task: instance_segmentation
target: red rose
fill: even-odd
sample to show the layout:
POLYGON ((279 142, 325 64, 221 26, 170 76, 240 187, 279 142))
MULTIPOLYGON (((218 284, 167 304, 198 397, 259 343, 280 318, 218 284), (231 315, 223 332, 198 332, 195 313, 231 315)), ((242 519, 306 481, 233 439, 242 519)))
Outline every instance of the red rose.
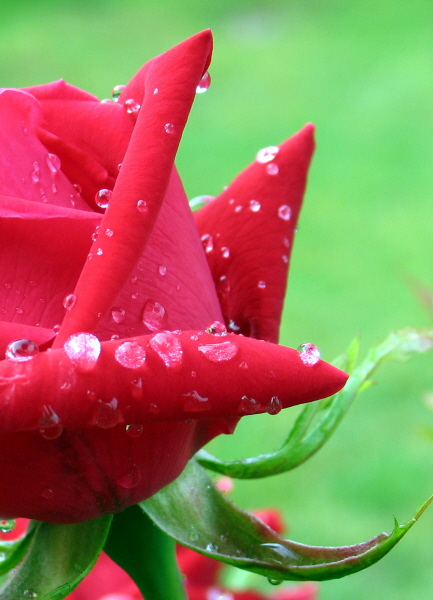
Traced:
POLYGON ((197 85, 210 64, 211 34, 204 31, 146 64, 123 90, 117 102, 105 102, 62 81, 23 90, 3 90, 0 94, 1 141, 0 216, 1 271, 0 328, 0 399, 1 415, 0 514, 3 518, 26 517, 57 523, 76 522, 119 511, 150 496, 178 476, 191 456, 217 434, 232 432, 239 417, 252 412, 278 412, 281 408, 331 395, 343 386, 347 375, 318 359, 315 348, 306 347, 302 353, 260 340, 277 341, 290 250, 313 147, 312 128, 308 126, 282 146, 266 151, 221 195, 198 213, 197 222, 205 251, 173 163, 197 85), (225 319, 231 332, 225 336, 220 324, 204 333, 209 324, 225 319))

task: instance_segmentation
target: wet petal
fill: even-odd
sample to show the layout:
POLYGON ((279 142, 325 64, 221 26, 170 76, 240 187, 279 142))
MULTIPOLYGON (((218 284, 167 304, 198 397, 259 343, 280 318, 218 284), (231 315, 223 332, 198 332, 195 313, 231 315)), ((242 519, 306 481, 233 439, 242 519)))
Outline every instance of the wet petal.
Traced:
POLYGON ((282 310, 286 287, 288 267, 294 234, 306 184, 307 172, 314 148, 313 125, 306 125, 303 129, 280 146, 270 148, 258 155, 258 159, 237 177, 222 194, 195 213, 197 226, 203 241, 227 326, 233 331, 257 338, 277 342, 282 310))

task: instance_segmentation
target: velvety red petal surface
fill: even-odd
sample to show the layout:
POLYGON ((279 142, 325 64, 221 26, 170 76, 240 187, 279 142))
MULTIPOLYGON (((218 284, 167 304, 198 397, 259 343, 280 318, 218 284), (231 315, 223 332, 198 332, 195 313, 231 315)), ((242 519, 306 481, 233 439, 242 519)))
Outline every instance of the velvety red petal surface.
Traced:
MULTIPOLYGON (((221 195, 195 213, 196 221, 204 246, 227 325, 232 331, 260 339, 277 342, 287 280, 288 267, 294 234, 305 188, 308 169, 314 148, 314 126, 306 125, 302 130, 274 150, 272 159, 267 162, 255 161, 232 182, 221 195)), ((267 156, 259 160, 267 160, 267 156)))

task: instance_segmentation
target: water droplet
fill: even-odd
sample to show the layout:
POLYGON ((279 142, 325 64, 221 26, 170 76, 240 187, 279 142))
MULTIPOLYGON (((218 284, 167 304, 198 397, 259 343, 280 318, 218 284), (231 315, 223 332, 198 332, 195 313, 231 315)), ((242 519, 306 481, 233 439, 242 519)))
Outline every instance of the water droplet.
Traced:
POLYGON ((241 212, 243 210, 243 206, 239 205, 235 207, 234 212, 237 213, 241 212))
POLYGON ((130 283, 134 285, 137 284, 138 280, 138 277, 136 276, 131 276, 130 281, 130 283))
POLYGON ((141 424, 130 424, 126 426, 126 432, 130 437, 135 438, 136 438, 142 435, 143 431, 143 425, 141 424))
POLYGON ((23 591, 23 595, 24 597, 34 599, 38 597, 38 594, 31 590, 27 589, 23 591))
POLYGON ((282 257, 281 257, 283 262, 286 264, 288 264, 289 260, 289 257, 286 255, 282 255, 282 257))
POLYGON ((286 221, 290 220, 291 216, 291 208, 287 205, 281 205, 278 210, 278 215, 281 219, 286 221))
POLYGON ((219 546, 213 543, 208 543, 205 549, 208 552, 218 552, 219 550, 219 546))
POLYGON ((230 249, 227 247, 222 247, 221 249, 222 257, 224 258, 228 258, 230 255, 230 249))
POLYGON ((45 405, 43 407, 42 415, 38 422, 39 432, 43 438, 49 440, 53 440, 58 438, 62 434, 63 428, 60 421, 59 417, 51 406, 45 405))
POLYGON ((229 320, 228 327, 231 330, 235 332, 240 330, 241 329, 233 320, 229 320))
POLYGON ((50 499, 52 498, 54 494, 53 490, 46 488, 48 489, 43 490, 43 491, 41 494, 42 497, 46 499, 50 499))
POLYGON ((210 405, 209 398, 203 397, 195 390, 187 393, 182 394, 182 401, 184 410, 190 412, 197 412, 210 410, 211 406, 210 405))
POLYGON ((14 529, 17 522, 13 519, 3 519, 1 520, 0 521, 0 531, 4 533, 8 533, 14 529))
POLYGON ((33 169, 31 172, 31 178, 32 182, 36 184, 37 183, 40 181, 40 171, 39 166, 37 162, 34 162, 33 165, 33 169))
POLYGON ((174 125, 173 123, 166 123, 164 126, 164 128, 165 132, 169 134, 173 134, 175 130, 174 125))
POLYGON ((273 396, 269 401, 267 405, 266 410, 270 415, 275 415, 279 413, 282 409, 282 403, 280 399, 276 396, 273 396))
POLYGON ((105 231, 105 235, 110 238, 113 236, 114 232, 112 229, 107 228, 105 231))
POLYGON ((219 276, 219 280, 217 285, 217 289, 218 293, 224 295, 229 293, 231 288, 230 287, 230 283, 226 275, 219 276))
POLYGON ((111 95, 115 102, 116 101, 117 101, 122 92, 125 88, 127 86, 123 85, 116 85, 113 89, 112 88, 111 95))
POLYGON ((130 489, 136 487, 139 483, 141 479, 141 474, 140 470, 138 466, 134 464, 128 472, 124 474, 117 478, 117 484, 126 489, 130 489))
POLYGON ((149 412, 152 414, 157 414, 159 412, 159 408, 157 404, 153 403, 152 402, 149 406, 149 412))
POLYGON ((143 310, 142 317, 142 321, 145 326, 151 331, 157 331, 162 329, 166 325, 167 316, 165 308, 159 303, 153 300, 148 300, 145 305, 143 310))
POLYGON ((206 71, 200 80, 196 88, 196 93, 200 94, 206 92, 210 86, 211 82, 211 78, 209 73, 206 71))
POLYGON ((273 161, 279 152, 279 147, 277 146, 271 146, 260 149, 256 156, 256 161, 263 164, 273 161))
POLYGON ((204 249, 206 253, 210 253, 213 249, 213 236, 210 234, 205 234, 201 236, 201 240, 203 244, 204 249))
POLYGON ((118 324, 124 323, 123 322, 125 318, 126 312, 123 308, 118 307, 113 307, 111 311, 111 315, 113 320, 118 324))
POLYGON ((241 402, 240 407, 242 411, 248 414, 253 414, 257 413, 260 409, 260 403, 255 399, 246 395, 244 395, 241 400, 241 402))
POLYGON ((146 362, 146 353, 145 348, 136 341, 127 341, 118 346, 115 352, 115 360, 124 367, 130 369, 136 369, 141 367, 146 362))
POLYGON ((193 529, 188 535, 188 539, 192 542, 198 541, 200 537, 197 531, 193 529))
POLYGON ((60 159, 57 155, 49 153, 48 153, 45 158, 47 164, 50 170, 53 174, 57 173, 60 169, 61 167, 61 163, 60 159))
POLYGON ((266 287, 266 282, 262 280, 258 282, 257 287, 260 289, 265 289, 266 287))
POLYGON ((117 398, 112 398, 110 402, 105 402, 99 399, 96 404, 94 420, 95 424, 99 427, 103 429, 108 429, 114 427, 122 421, 122 416, 120 411, 118 408, 118 402, 117 398))
POLYGON ((167 267, 163 265, 159 265, 158 270, 158 271, 161 276, 165 276, 167 272, 167 267))
POLYGON ((126 100, 124 104, 126 112, 129 114, 134 114, 138 113, 141 107, 141 105, 135 100, 131 98, 126 100))
POLYGON ((103 255, 103 250, 102 248, 98 248, 96 251, 96 255, 99 256, 103 255))
POLYGON ((70 336, 63 346, 65 352, 72 362, 80 371, 85 372, 91 371, 95 366, 101 352, 101 343, 97 337, 88 333, 81 333, 70 336))
POLYGON ((277 164, 275 163, 269 163, 268 165, 267 163, 266 170, 267 174, 274 176, 278 174, 279 172, 279 168, 277 164))
POLYGON ((214 321, 206 330, 206 332, 212 334, 216 336, 223 336, 227 335, 227 330, 224 324, 218 321, 214 321))
POLYGON ((193 198, 189 201, 189 205, 192 210, 197 210, 210 202, 216 198, 214 196, 206 195, 202 195, 193 198))
POLYGON ((253 199, 249 201, 249 207, 252 212, 256 212, 260 211, 261 207, 261 204, 256 200, 253 199))
POLYGON ((195 334, 194 334, 190 336, 190 339, 193 341, 197 341, 199 340, 199 336, 195 334))
POLYGON ((158 88, 155 88, 153 92, 153 96, 154 95, 158 94, 159 90, 158 88))
POLYGON ((95 196, 95 202, 100 208, 105 209, 108 207, 110 201, 113 194, 111 190, 103 188, 98 191, 95 196))
POLYGON ((271 578, 267 578, 268 582, 272 585, 276 586, 280 585, 283 581, 282 579, 271 578))
POLYGON ((226 361, 232 359, 238 353, 238 348, 233 342, 227 341, 222 343, 210 344, 206 344, 198 346, 198 350, 203 353, 206 358, 212 362, 217 362, 226 361))
POLYGON ((305 343, 300 345, 297 349, 298 354, 305 366, 314 366, 320 359, 320 351, 314 344, 310 343, 305 343))
POLYGON ((23 122, 22 130, 24 134, 24 135, 28 136, 29 134, 29 130, 26 125, 24 121, 23 122))
POLYGON ((152 337, 149 343, 150 347, 158 354, 168 368, 178 366, 181 364, 183 357, 183 352, 180 340, 171 332, 167 331, 158 333, 152 337))
POLYGON ((139 296, 139 294, 137 293, 133 293, 132 292, 131 297, 133 300, 137 300, 139 296))
POLYGON ((287 248, 291 247, 290 246, 290 239, 286 237, 284 237, 282 241, 283 245, 287 248))
POLYGON ((20 307, 16 307, 15 310, 17 314, 22 314, 23 312, 23 311, 20 307))
POLYGON ((51 185, 51 189, 53 193, 57 193, 57 187, 55 183, 52 183, 51 185))
POLYGON ((24 362, 32 359, 39 354, 39 349, 37 345, 30 340, 26 339, 21 339, 10 343, 7 347, 5 352, 5 356, 7 360, 14 362, 24 362))
POLYGON ((137 208, 138 212, 142 213, 146 213, 148 209, 147 208, 147 202, 144 200, 138 200, 137 203, 137 208))
POLYGON ((76 302, 77 298, 75 294, 69 294, 64 298, 63 303, 64 308, 69 311, 73 308, 76 302))

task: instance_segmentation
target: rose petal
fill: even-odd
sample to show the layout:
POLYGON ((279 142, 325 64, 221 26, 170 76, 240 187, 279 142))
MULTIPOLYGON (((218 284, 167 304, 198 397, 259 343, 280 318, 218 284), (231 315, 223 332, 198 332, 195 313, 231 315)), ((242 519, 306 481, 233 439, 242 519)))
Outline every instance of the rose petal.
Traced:
POLYGON ((308 168, 314 148, 313 125, 306 125, 303 129, 280 146, 274 160, 266 163, 254 162, 232 182, 224 192, 214 200, 195 213, 197 226, 204 242, 207 256, 227 326, 233 331, 256 338, 277 342, 286 287, 288 266, 294 234, 305 188, 308 168), (277 174, 268 174, 268 165, 275 165, 278 169, 277 174))
POLYGON ((104 215, 101 226, 116 231, 116 236, 101 241, 100 248, 104 254, 104 260, 86 263, 75 291, 77 302, 64 321, 56 343, 61 344, 73 333, 79 331, 93 331, 102 318, 111 308, 116 298, 128 280, 149 239, 160 209, 169 181, 177 148, 195 93, 195 88, 210 54, 211 40, 209 31, 197 35, 150 62, 143 70, 145 88, 138 117, 114 191, 109 210, 104 215), (136 205, 139 200, 145 201, 146 213, 139 212, 136 205), (167 133, 165 128, 166 123, 174 123, 174 131, 167 133), (153 91, 155 85, 161 86, 161 92, 155 95, 153 91))

